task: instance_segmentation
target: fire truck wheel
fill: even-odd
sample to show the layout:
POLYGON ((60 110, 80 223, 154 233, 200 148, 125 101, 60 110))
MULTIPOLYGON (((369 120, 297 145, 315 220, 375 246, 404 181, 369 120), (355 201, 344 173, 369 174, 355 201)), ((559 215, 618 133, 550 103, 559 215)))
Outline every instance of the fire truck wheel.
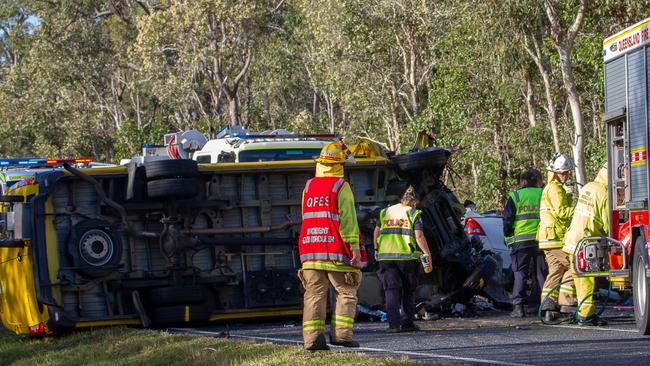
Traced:
POLYGON ((391 158, 394 163, 403 171, 410 171, 431 168, 441 168, 446 164, 451 154, 449 150, 441 148, 428 148, 430 149, 400 155, 396 155, 391 158))
POLYGON ((149 198, 167 198, 171 197, 180 198, 188 198, 196 196, 198 192, 197 182, 195 178, 169 178, 165 179, 162 179, 151 181, 147 183, 147 193, 149 198))
POLYGON ((632 279, 633 277, 634 310, 635 320, 637 328, 642 335, 650 335, 650 278, 648 278, 645 263, 643 256, 648 254, 645 252, 645 244, 641 238, 637 238, 635 245, 634 256, 632 269, 633 273, 632 279))
POLYGON ((68 249, 73 261, 76 271, 86 277, 93 278, 104 277, 116 270, 122 257, 122 245, 119 235, 115 235, 115 230, 112 229, 108 223, 100 220, 87 220, 76 225, 73 229, 68 249))
POLYGON ((23 196, 13 195, 0 195, 0 202, 7 203, 19 203, 24 202, 24 198, 23 196))
POLYGON ((186 305, 181 305, 151 308, 150 316, 153 323, 157 325, 169 325, 187 323, 208 322, 214 309, 207 304, 188 304, 186 305))
POLYGON ((186 286, 176 286, 155 288, 149 291, 148 296, 149 302, 158 306, 169 306, 185 304, 192 304, 203 303, 208 299, 209 293, 209 289, 203 285, 188 285, 186 286))
POLYGON ((181 160, 167 160, 149 161, 144 164, 146 176, 147 180, 152 180, 177 177, 194 177, 198 175, 198 166, 196 161, 187 159, 183 159, 181 160))

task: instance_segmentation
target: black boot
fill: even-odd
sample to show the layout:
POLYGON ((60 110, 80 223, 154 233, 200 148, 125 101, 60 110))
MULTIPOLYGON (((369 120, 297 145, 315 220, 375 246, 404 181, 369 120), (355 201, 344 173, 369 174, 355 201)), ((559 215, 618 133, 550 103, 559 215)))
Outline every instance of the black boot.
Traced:
POLYGON ((321 335, 319 335, 314 343, 309 345, 305 344, 305 350, 313 352, 316 351, 329 351, 330 349, 327 345, 325 337, 322 333, 321 335))
POLYGON ((519 305, 514 305, 513 311, 510 313, 510 317, 515 318, 524 318, 526 315, 524 307, 522 304, 517 304, 519 305))
POLYGON ((609 323, 605 320, 594 314, 594 315, 590 316, 586 318, 579 317, 578 320, 578 325, 583 326, 604 326, 608 324, 609 323))
POLYGON ((330 343, 333 345, 346 347, 351 348, 356 348, 360 347, 360 344, 356 341, 352 340, 348 341, 336 341, 332 339, 330 343))

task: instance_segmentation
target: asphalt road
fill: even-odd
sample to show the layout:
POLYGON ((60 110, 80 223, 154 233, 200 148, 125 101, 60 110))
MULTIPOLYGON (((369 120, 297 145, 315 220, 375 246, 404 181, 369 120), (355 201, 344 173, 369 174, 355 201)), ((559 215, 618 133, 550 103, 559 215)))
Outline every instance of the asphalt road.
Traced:
MULTIPOLYGON (((520 320, 512 320, 506 313, 497 311, 486 313, 479 317, 466 319, 452 318, 433 321, 417 321, 422 331, 414 333, 385 334, 386 323, 356 323, 355 328, 355 337, 362 345, 357 351, 376 356, 401 358, 407 357, 415 361, 431 364, 483 365, 487 364, 502 365, 626 365, 650 365, 650 336, 641 336, 636 331, 631 312, 626 310, 609 310, 603 315, 611 323, 605 327, 580 327, 576 325, 545 326, 532 317, 520 320)), ((262 342, 301 344, 301 330, 299 321, 288 321, 284 323, 260 323, 223 325, 198 328, 171 330, 217 336, 227 332, 231 338, 262 342)), ((335 351, 349 351, 340 347, 331 347, 335 351)))

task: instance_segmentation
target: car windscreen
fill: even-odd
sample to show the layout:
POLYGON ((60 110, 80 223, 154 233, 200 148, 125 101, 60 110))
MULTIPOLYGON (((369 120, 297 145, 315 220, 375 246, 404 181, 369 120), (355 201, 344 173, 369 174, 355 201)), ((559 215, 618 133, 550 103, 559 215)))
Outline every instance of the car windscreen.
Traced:
POLYGON ((312 160, 319 156, 321 148, 282 148, 280 149, 266 149, 246 150, 239 152, 239 162, 249 162, 272 161, 301 160, 312 160))

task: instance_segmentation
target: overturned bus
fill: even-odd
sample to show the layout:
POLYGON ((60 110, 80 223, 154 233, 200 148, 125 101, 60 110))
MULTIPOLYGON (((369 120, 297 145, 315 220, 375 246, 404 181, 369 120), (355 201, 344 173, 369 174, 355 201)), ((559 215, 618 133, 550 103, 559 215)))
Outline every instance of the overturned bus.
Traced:
MULTIPOLYGON (((41 172, 12 186, 0 199, 0 316, 5 327, 18 334, 37 334, 79 328, 115 325, 153 325, 221 321, 238 318, 270 317, 301 314, 302 293, 298 278, 297 238, 301 221, 301 193, 307 180, 314 175, 314 160, 303 160, 202 164, 190 159, 166 159, 106 168, 78 169, 68 165, 41 172)), ((379 210, 396 201, 409 183, 415 186, 424 212, 425 232, 434 256, 435 272, 423 277, 423 298, 479 290, 498 266, 498 259, 465 236, 456 197, 441 182, 440 177, 451 154, 448 150, 428 147, 426 135, 420 135, 418 151, 391 157, 368 140, 349 147, 356 161, 346 165, 346 176, 354 192, 363 244, 372 252, 372 233, 379 210)), ((371 304, 382 291, 374 273, 377 264, 371 263, 364 271, 365 278, 360 301, 371 304)))

